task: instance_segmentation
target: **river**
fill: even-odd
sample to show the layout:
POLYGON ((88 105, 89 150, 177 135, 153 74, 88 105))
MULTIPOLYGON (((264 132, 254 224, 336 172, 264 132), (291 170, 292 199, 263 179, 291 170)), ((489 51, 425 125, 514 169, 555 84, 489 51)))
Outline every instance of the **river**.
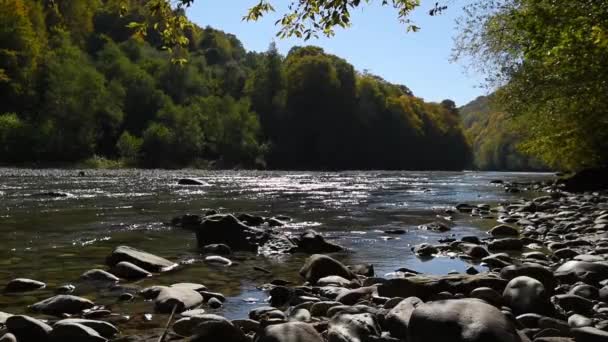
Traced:
MULTIPOLYGON (((456 217, 451 232, 438 233, 417 229, 418 225, 434 221, 447 208, 461 202, 495 204, 504 200, 512 200, 522 195, 506 193, 502 187, 490 184, 490 180, 519 181, 535 181, 549 179, 551 174, 529 173, 452 172, 307 172, 164 170, 86 170, 82 177, 77 170, 40 170, 7 168, 0 171, 0 286, 17 277, 33 278, 48 283, 48 289, 25 295, 0 295, 0 310, 15 313, 25 312, 26 306, 52 295, 55 288, 67 283, 77 284, 76 294, 92 299, 130 317, 139 317, 151 311, 153 305, 137 300, 131 303, 117 303, 115 292, 78 286, 79 275, 92 268, 104 268, 105 257, 118 245, 128 245, 185 264, 179 271, 124 285, 138 288, 150 285, 168 285, 178 282, 202 283, 211 290, 225 294, 229 300, 216 312, 229 318, 244 318, 249 310, 264 303, 267 295, 256 287, 276 278, 302 283, 297 272, 306 256, 300 255, 266 258, 246 253, 237 253, 230 258, 237 263, 229 268, 205 264, 203 255, 197 251, 194 234, 166 224, 172 217, 187 213, 201 213, 209 209, 217 209, 221 212, 245 212, 267 216, 286 215, 294 218, 284 229, 296 231, 314 229, 324 234, 328 239, 350 249, 334 256, 346 263, 371 263, 380 277, 403 266, 425 273, 444 274, 453 270, 462 271, 471 266, 462 261, 443 257, 422 261, 410 251, 411 246, 428 241, 433 243, 445 236, 481 235, 496 222, 461 215, 456 217), (201 187, 177 186, 177 178, 198 176, 209 184, 201 187), (49 192, 65 192, 70 196, 57 198, 38 195, 49 192), (407 234, 388 236, 383 230, 406 229, 407 234), (271 275, 254 271, 252 266, 260 266, 272 271, 271 275)), ((158 328, 161 318, 145 324, 158 328)))

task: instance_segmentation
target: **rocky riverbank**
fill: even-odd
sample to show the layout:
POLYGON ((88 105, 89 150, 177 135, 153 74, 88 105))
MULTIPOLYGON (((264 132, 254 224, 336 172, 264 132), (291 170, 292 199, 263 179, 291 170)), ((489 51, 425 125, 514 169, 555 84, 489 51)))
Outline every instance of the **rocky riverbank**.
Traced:
MULTIPOLYGON (((174 226, 193 231, 206 262, 230 268, 232 251, 245 251, 269 256, 290 253, 310 253, 300 271, 302 284, 294 284, 279 278, 258 286, 268 293, 268 303, 251 310, 248 317, 232 320, 210 313, 215 308, 227 305, 225 296, 204 285, 204 280, 192 279, 193 283, 182 283, 153 286, 141 289, 120 284, 139 279, 158 279, 158 284, 163 284, 163 274, 179 270, 182 265, 155 255, 126 246, 118 246, 105 260, 107 268, 90 269, 81 276, 81 280, 109 293, 126 306, 137 301, 148 301, 150 311, 143 316, 144 321, 159 315, 169 323, 165 340, 290 342, 443 341, 489 342, 494 341, 524 342, 608 341, 608 193, 571 194, 546 186, 547 194, 536 198, 492 205, 482 204, 461 204, 443 213, 441 221, 419 227, 444 234, 440 241, 413 246, 413 252, 421 258, 459 258, 472 264, 466 272, 431 276, 404 267, 384 276, 374 274, 373 261, 362 265, 345 265, 330 254, 343 249, 312 230, 297 234, 288 234, 280 229, 288 217, 264 217, 245 214, 234 215, 209 212, 204 215, 186 215, 172 220, 174 226), (457 239, 450 234, 449 219, 469 215, 498 221, 485 237, 465 236, 457 239)), ((69 284, 54 289, 57 295, 29 305, 29 316, 0 313, 0 341, 158 341, 164 331, 162 326, 146 326, 140 331, 125 328, 132 318, 87 299, 73 295, 74 286, 69 284)), ((26 294, 46 288, 46 283, 37 280, 18 278, 5 285, 5 295, 26 294)), ((542 186, 507 184, 504 189, 513 192, 542 186)), ((403 234, 396 230, 386 234, 403 234)))

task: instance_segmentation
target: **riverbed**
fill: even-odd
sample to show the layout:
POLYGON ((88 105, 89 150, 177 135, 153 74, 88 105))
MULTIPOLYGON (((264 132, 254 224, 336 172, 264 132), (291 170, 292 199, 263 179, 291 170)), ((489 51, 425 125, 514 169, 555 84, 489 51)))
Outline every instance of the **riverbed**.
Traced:
MULTIPOLYGON (((115 292, 79 286, 78 278, 83 272, 95 268, 104 268, 105 257, 117 246, 126 244, 183 264, 178 271, 157 276, 134 283, 121 283, 125 287, 142 288, 149 285, 168 285, 179 282, 203 283, 212 291, 223 293, 228 298, 223 308, 213 311, 230 319, 245 317, 250 309, 264 304, 267 294, 257 287, 276 278, 301 283, 298 273, 306 254, 268 258, 247 253, 237 253, 230 257, 236 264, 227 267, 205 264, 203 255, 197 250, 194 234, 167 224, 172 218, 187 213, 200 214, 212 208, 224 213, 249 213, 266 216, 286 215, 292 218, 283 229, 295 232, 313 229, 348 249, 333 256, 347 264, 372 263, 377 275, 381 276, 404 267, 431 274, 445 274, 451 271, 463 271, 471 265, 461 260, 443 257, 419 260, 409 248, 424 241, 434 243, 445 236, 482 235, 497 222, 458 214, 453 218, 451 231, 442 233, 418 229, 419 225, 442 219, 445 210, 459 203, 496 203, 515 200, 523 195, 504 192, 503 186, 489 183, 496 178, 510 183, 549 180, 553 175, 540 173, 444 172, 288 172, 172 170, 84 170, 84 176, 77 170, 40 170, 7 168, 0 171, 0 287, 18 276, 47 282, 47 289, 26 295, 0 295, 0 310, 15 313, 26 312, 27 305, 51 296, 57 287, 69 283, 77 285, 75 294, 89 298, 142 324, 137 318, 151 312, 152 304, 137 300, 129 303, 117 303, 115 292), (183 177, 197 177, 207 183, 203 186, 178 186, 177 180, 183 177), (385 230, 405 229, 404 235, 387 235, 385 230), (254 271, 254 265, 270 270, 272 274, 254 271), (48 196, 60 193, 65 196, 48 196)), ((147 323, 152 328, 158 328, 164 320, 160 317, 147 323)))

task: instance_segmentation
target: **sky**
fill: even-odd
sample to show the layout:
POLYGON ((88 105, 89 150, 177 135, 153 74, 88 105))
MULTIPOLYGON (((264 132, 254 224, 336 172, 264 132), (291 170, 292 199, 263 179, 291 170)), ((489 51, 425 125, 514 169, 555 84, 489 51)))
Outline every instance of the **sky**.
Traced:
POLYGON ((463 64, 449 62, 452 51, 453 38, 456 34, 456 20, 462 12, 459 4, 452 4, 442 15, 433 17, 428 15, 428 10, 434 6, 435 1, 423 0, 420 8, 413 13, 411 17, 415 24, 421 27, 421 31, 415 33, 407 32, 404 24, 399 23, 396 10, 389 6, 381 6, 379 0, 352 11, 350 28, 336 30, 336 35, 330 38, 323 37, 313 38, 307 41, 295 38, 281 39, 275 36, 279 29, 274 23, 284 13, 289 0, 276 0, 272 1, 277 12, 269 14, 257 22, 247 22, 242 20, 248 9, 255 4, 258 0, 196 0, 188 12, 189 18, 198 25, 204 27, 208 25, 235 35, 239 38, 247 50, 266 51, 270 43, 274 40, 282 54, 286 54, 292 46, 314 45, 322 47, 327 52, 344 58, 360 71, 367 70, 391 82, 405 85, 413 91, 415 95, 429 101, 439 102, 445 99, 452 99, 459 106, 466 104, 478 96, 486 94, 486 90, 480 87, 482 77, 466 71, 463 64))

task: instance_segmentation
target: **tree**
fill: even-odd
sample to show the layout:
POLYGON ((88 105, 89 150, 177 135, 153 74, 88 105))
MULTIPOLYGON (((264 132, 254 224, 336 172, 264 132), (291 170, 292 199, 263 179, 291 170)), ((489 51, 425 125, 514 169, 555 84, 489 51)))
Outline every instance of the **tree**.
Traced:
POLYGON ((36 11, 39 7, 22 0, 0 0, 0 112, 16 111, 30 100, 33 79, 39 65, 43 47, 30 16, 38 19, 36 11))
POLYGON ((464 18, 456 56, 471 56, 484 67, 497 90, 496 97, 503 110, 513 115, 518 128, 523 134, 524 140, 521 146, 523 150, 539 157, 552 167, 573 170, 602 165, 608 163, 608 84, 606 80, 608 76, 608 2, 579 0, 564 2, 545 0, 497 0, 475 3, 468 8, 468 16, 464 18))

